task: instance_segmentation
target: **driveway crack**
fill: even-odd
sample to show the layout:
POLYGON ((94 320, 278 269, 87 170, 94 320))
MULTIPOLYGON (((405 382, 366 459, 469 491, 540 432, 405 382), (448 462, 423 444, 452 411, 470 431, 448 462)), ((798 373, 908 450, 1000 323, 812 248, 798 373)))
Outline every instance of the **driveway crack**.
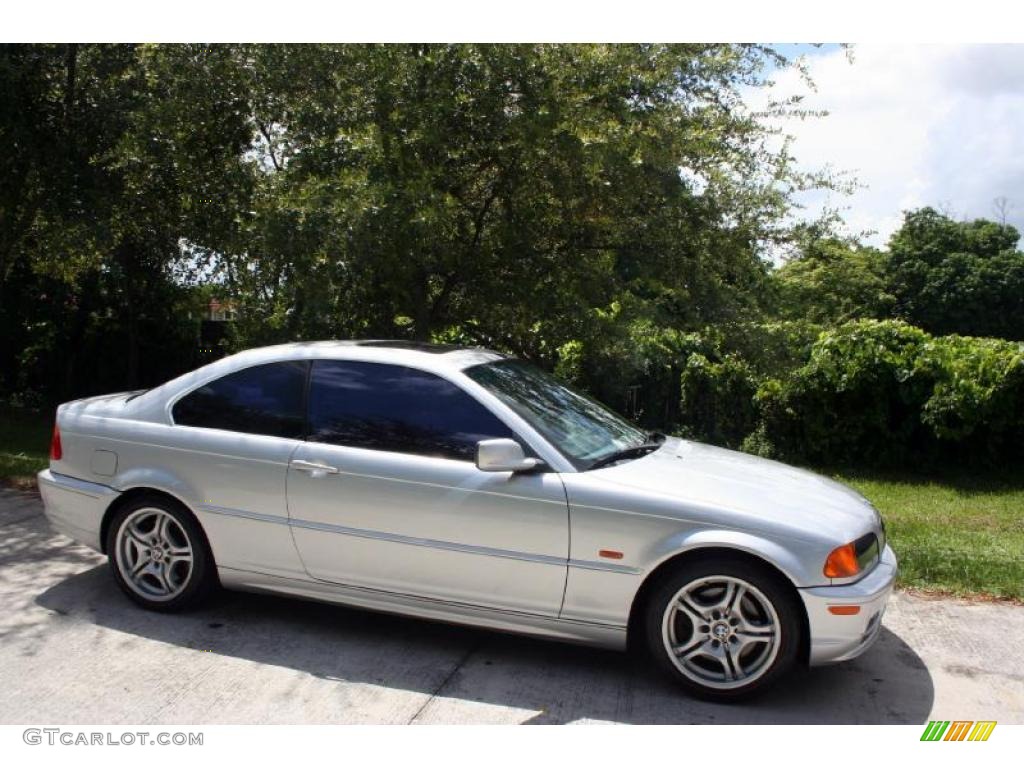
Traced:
POLYGON ((423 713, 427 708, 441 693, 448 685, 455 676, 466 664, 473 655, 479 650, 483 643, 483 640, 476 640, 467 650, 441 682, 430 694, 426 700, 406 723, 408 725, 413 724, 423 713))

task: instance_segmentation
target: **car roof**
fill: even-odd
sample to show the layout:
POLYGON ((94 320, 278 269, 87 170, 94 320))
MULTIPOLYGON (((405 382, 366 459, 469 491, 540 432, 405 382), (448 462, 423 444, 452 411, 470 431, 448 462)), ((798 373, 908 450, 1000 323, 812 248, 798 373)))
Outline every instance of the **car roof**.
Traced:
POLYGON ((461 345, 425 342, 410 340, 362 340, 353 342, 356 346, 398 349, 426 352, 434 354, 441 354, 474 348, 461 345))
POLYGON ((130 401, 129 411, 136 414, 145 414, 162 407, 162 403, 201 384, 244 369, 263 364, 293 360, 324 359, 353 360, 405 366, 445 375, 479 364, 505 359, 505 355, 487 349, 401 340, 331 340, 327 341, 304 341, 250 349, 226 357, 184 374, 137 396, 130 401))
POLYGON ((296 342, 247 350, 222 359, 212 364, 235 370, 260 363, 298 359, 342 359, 403 365, 430 370, 460 370, 477 364, 507 358, 502 354, 485 348, 404 340, 371 339, 367 340, 333 340, 296 342))

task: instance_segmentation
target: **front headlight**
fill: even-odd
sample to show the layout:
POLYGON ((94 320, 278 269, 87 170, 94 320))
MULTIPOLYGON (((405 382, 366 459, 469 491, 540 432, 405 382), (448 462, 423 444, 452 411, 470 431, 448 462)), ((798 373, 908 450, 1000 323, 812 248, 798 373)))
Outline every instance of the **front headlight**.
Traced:
POLYGON ((880 548, 878 539, 874 533, 869 533, 852 542, 843 545, 833 550, 826 559, 823 570, 824 575, 831 579, 851 578, 871 568, 878 559, 880 554, 880 548))

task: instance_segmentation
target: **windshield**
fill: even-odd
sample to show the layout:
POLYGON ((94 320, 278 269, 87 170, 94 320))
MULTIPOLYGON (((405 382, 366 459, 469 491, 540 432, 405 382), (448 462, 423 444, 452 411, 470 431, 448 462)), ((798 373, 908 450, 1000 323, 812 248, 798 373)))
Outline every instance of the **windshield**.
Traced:
POLYGON ((644 444, 646 440, 645 433, 592 399, 574 391, 542 371, 519 360, 505 360, 467 368, 464 373, 500 399, 563 453, 579 469, 584 469, 620 450, 644 444))

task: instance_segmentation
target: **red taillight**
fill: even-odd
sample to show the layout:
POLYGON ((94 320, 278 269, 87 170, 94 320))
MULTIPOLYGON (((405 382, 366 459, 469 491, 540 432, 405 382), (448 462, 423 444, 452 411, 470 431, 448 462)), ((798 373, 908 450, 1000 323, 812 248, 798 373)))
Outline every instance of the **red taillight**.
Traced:
POLYGON ((52 435, 50 449, 50 460, 61 460, 62 456, 62 448, 60 432, 57 423, 55 422, 52 435))

